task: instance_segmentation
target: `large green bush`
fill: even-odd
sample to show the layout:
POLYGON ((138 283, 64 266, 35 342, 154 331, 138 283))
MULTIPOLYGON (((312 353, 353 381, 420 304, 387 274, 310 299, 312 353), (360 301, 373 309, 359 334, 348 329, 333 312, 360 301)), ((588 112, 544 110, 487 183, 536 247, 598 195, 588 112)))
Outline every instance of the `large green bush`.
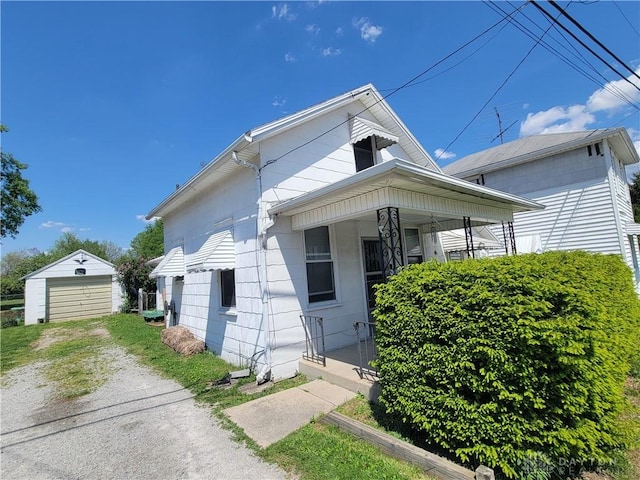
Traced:
POLYGON ((617 450, 626 448, 627 437, 617 420, 624 403, 622 391, 631 358, 639 349, 640 308, 629 269, 618 256, 577 252, 552 252, 542 254, 444 263, 430 262, 405 268, 377 289, 375 316, 382 406, 426 442, 472 465, 483 464, 499 469, 508 477, 525 479, 537 466, 561 474, 563 465, 608 464, 617 450))

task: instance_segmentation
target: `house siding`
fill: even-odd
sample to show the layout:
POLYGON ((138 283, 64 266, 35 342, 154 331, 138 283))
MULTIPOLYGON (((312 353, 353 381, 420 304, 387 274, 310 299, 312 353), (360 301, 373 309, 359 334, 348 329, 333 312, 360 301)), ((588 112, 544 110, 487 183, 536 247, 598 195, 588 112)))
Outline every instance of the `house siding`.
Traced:
MULTIPOLYGON (((365 109, 363 103, 357 102, 287 131, 285 135, 280 135, 262 142, 260 148, 261 164, 264 165, 271 160, 278 160, 264 167, 262 172, 263 198, 267 203, 277 203, 339 181, 356 173, 353 147, 350 143, 350 135, 347 115, 358 113, 365 109), (318 137, 318 132, 329 132, 305 146, 304 144, 318 137), (281 158, 279 157, 295 148, 293 152, 281 158)), ((397 143, 377 153, 378 160, 382 161, 396 157, 411 161, 409 156, 397 143)), ((365 111, 361 116, 372 121, 377 120, 365 111)))
MULTIPOLYGON (((629 239, 624 233, 624 224, 634 221, 624 167, 605 139, 599 156, 593 147, 591 157, 586 146, 530 162, 484 173, 483 177, 485 186, 529 198, 546 206, 544 210, 514 214, 514 227, 516 236, 540 235, 543 250, 574 250, 579 249, 608 254, 619 254, 633 270, 633 263, 629 239)), ((493 227, 494 233, 502 239, 502 233, 498 227, 493 227)), ((478 176, 464 178, 474 182, 478 176)))

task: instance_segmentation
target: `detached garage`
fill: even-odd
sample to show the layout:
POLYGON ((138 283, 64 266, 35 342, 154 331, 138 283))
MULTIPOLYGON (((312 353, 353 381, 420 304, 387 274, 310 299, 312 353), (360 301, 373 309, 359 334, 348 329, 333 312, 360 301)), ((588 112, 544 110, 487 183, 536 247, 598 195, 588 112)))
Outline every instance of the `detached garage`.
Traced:
POLYGON ((83 250, 79 250, 24 277, 25 281, 25 325, 46 321, 57 322, 98 317, 108 315, 119 311, 123 299, 121 288, 118 282, 114 265, 98 257, 83 250))

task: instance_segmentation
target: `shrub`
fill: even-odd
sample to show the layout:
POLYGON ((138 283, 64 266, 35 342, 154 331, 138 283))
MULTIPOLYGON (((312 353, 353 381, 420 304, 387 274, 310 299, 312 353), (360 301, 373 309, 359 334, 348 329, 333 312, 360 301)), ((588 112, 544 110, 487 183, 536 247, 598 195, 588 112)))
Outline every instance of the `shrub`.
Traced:
POLYGON ((117 268, 117 272, 119 281, 126 293, 125 305, 128 307, 132 305, 137 305, 138 290, 141 288, 145 291, 155 291, 156 287, 156 280, 149 277, 152 267, 146 265, 147 259, 144 257, 138 257, 131 255, 123 258, 117 268))
POLYGON ((623 405, 623 385, 633 355, 637 355, 640 324, 640 309, 629 269, 618 256, 571 252, 552 252, 539 255, 526 255, 441 264, 432 262, 409 266, 377 289, 375 314, 381 394, 380 401, 386 411, 431 444, 474 466, 482 463, 501 470, 507 476, 524 478, 531 463, 556 465, 572 462, 603 464, 610 462, 615 451, 626 447, 627 439, 617 420, 623 405))

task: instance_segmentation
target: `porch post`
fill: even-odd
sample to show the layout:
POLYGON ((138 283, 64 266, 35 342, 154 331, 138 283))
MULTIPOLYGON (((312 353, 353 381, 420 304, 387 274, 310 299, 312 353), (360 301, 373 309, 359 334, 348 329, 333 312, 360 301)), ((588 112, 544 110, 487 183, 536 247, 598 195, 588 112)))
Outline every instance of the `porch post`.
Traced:
POLYGON ((399 267, 403 265, 403 253, 399 214, 399 209, 395 207, 387 207, 382 209, 377 209, 377 223, 382 254, 382 258, 383 266, 382 271, 385 283, 388 277, 396 273, 399 267))
POLYGON ((475 258, 475 247, 474 249, 472 230, 470 217, 463 217, 463 221, 465 233, 465 237, 467 250, 467 254, 474 258, 475 258))
POLYGON ((508 222, 509 235, 510 237, 512 251, 512 255, 516 255, 517 254, 516 247, 515 232, 514 234, 513 222, 508 222))
POLYGON ((505 255, 509 256, 509 243, 510 243, 507 238, 507 232, 506 230, 504 220, 502 223, 503 238, 504 240, 505 251, 505 255))

